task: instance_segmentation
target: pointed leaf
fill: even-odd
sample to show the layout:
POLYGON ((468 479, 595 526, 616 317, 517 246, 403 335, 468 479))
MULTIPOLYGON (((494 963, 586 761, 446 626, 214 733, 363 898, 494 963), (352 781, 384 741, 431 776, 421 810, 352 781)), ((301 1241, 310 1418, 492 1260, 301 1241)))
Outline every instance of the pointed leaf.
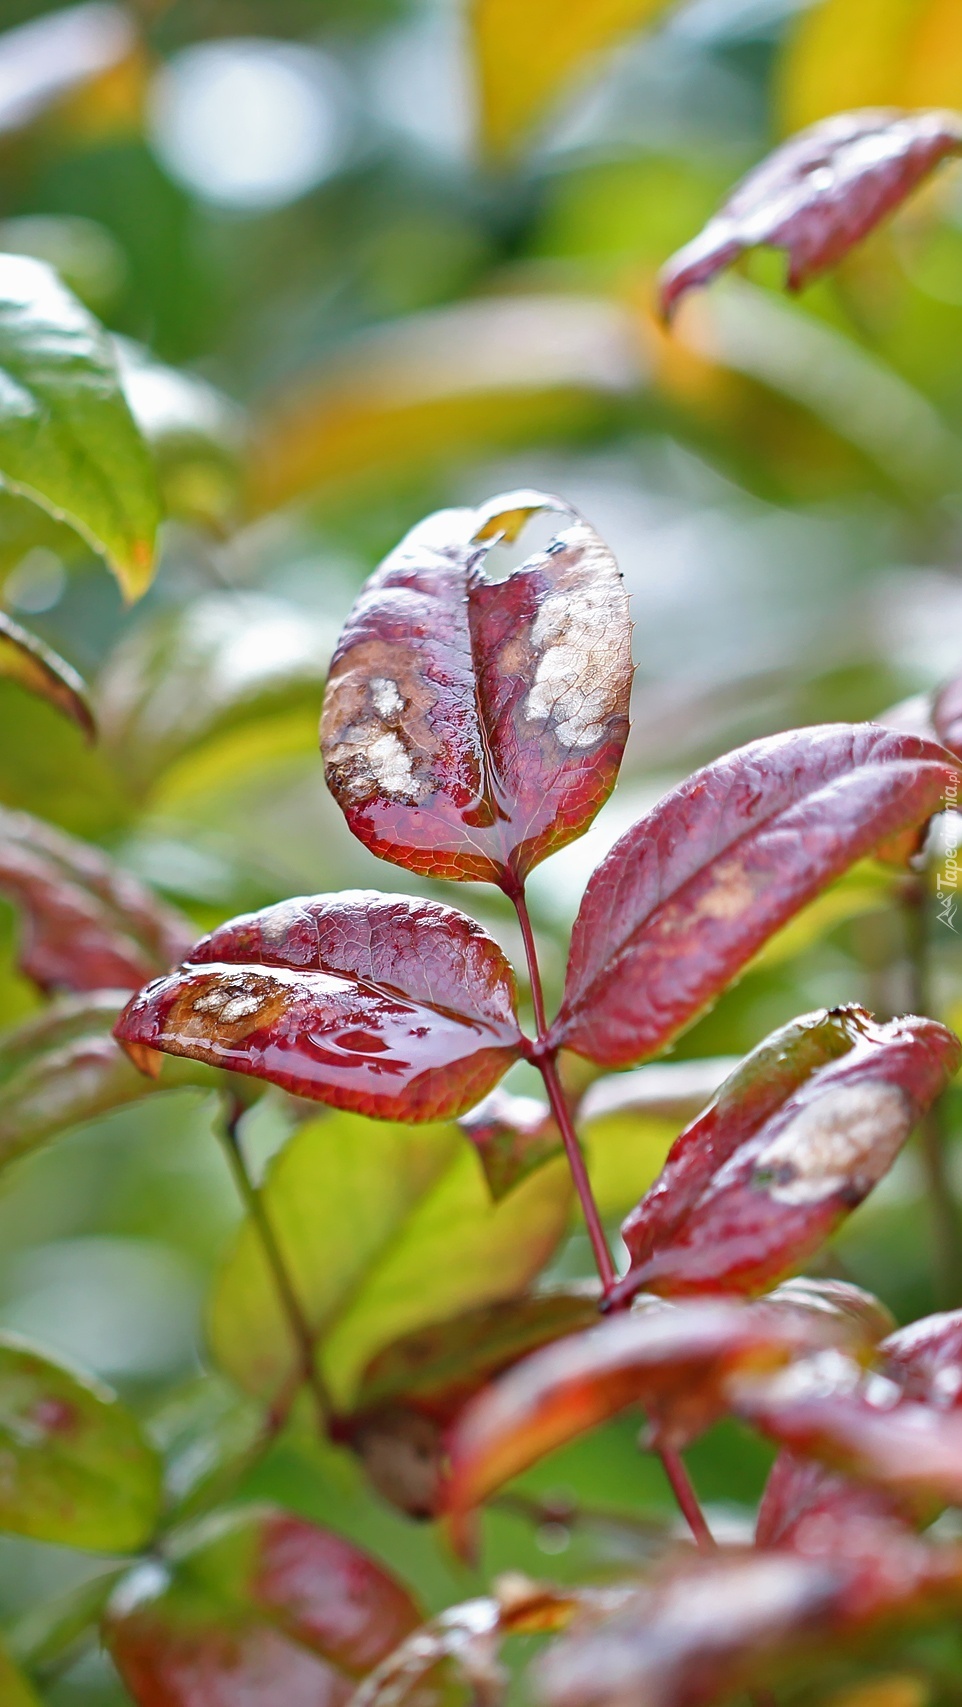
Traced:
POLYGON ((141 1564, 120 1584, 107 1611, 104 1637, 124 1683, 140 1707, 229 1707, 243 1700, 244 1707, 274 1707, 281 1701, 320 1707, 343 1707, 356 1681, 378 1663, 419 1621, 418 1609, 404 1588, 378 1564, 346 1539, 275 1508, 258 1506, 216 1516, 181 1536, 164 1561, 141 1564))
POLYGON ((631 666, 627 596, 614 558, 588 524, 561 500, 532 491, 502 495, 479 509, 439 512, 414 528, 369 580, 346 624, 331 664, 320 738, 328 783, 355 835, 376 853, 415 872, 454 879, 484 879, 512 889, 535 864, 585 830, 614 786, 627 735, 631 666), (501 538, 514 539, 529 515, 546 510, 561 513, 567 523, 545 551, 529 560, 502 582, 487 581, 482 566, 487 548, 501 538))
POLYGON ((175 973, 152 983, 131 1000, 114 1033, 127 1046, 194 1058, 273 1082, 294 1094, 386 1119, 432 1120, 460 1113, 490 1090, 517 1056, 523 1043, 516 1017, 514 976, 498 944, 467 916, 435 903, 351 890, 336 896, 301 897, 228 922, 200 941, 175 973))
POLYGON ((950 112, 913 112, 869 108, 824 119, 785 143, 742 181, 702 233, 671 259, 660 277, 660 310, 668 319, 688 290, 705 284, 750 249, 762 243, 786 250, 788 258, 787 288, 796 291, 834 265, 891 212, 947 157, 962 152, 962 120, 950 112))
POLYGON ((96 732, 94 720, 84 683, 78 673, 49 646, 0 612, 0 675, 13 680, 53 705, 81 728, 88 739, 93 739, 96 732))
POLYGON ((73 1128, 111 1110, 155 1092, 214 1079, 202 1066, 192 1063, 170 1063, 161 1087, 136 1069, 112 1036, 112 1028, 127 999, 127 992, 106 990, 82 996, 59 998, 38 1015, 0 1036, 0 1167, 34 1149, 54 1135, 73 1128))
POLYGON ((521 1180, 561 1152, 563 1146, 560 1132, 547 1105, 534 1098, 518 1096, 497 1087, 460 1121, 461 1127, 477 1150, 492 1197, 497 1202, 521 1180))
POLYGON ((781 1277, 815 1251, 885 1174, 915 1125, 958 1068, 962 1047, 955 1035, 933 1021, 911 1018, 880 1025, 856 1007, 839 1011, 801 1040, 808 1059, 808 1074, 793 1086, 789 1070, 779 1091, 777 1067, 761 1074, 755 1086, 746 1074, 746 1120, 740 1130, 738 1099, 734 1097, 717 1127, 709 1117, 684 1133, 669 1158, 667 1189, 656 1186, 624 1225, 623 1234, 633 1261, 615 1296, 625 1298, 644 1288, 669 1295, 713 1290, 756 1292, 781 1277), (834 1023, 839 1037, 849 1035, 847 1053, 818 1065, 819 1029, 831 1046, 834 1023), (678 1213, 673 1208, 672 1186, 680 1193, 678 1213))
POLYGON ((20 910, 23 919, 19 958, 20 969, 45 992, 137 988, 148 978, 177 960, 190 940, 191 926, 182 916, 156 899, 141 883, 98 849, 28 815, 0 809, 0 892, 8 896, 20 910))
POLYGON ((123 396, 115 359, 105 332, 44 263, 22 256, 0 256, 0 372, 4 376, 0 414, 0 480, 11 490, 31 499, 60 519, 66 519, 107 559, 128 599, 138 598, 151 582, 159 507, 151 459, 123 396))
POLYGON ((0 1531, 94 1551, 131 1552, 149 1540, 160 1509, 160 1465, 133 1417, 107 1388, 50 1359, 18 1337, 0 1335, 0 1443, 5 1471, 0 1489, 0 1531))
POLYGON ((485 140, 497 153, 510 148, 583 67, 592 67, 598 53, 614 45, 622 35, 666 11, 671 0, 596 0, 588 7, 579 0, 528 0, 522 8, 507 0, 474 0, 472 19, 481 86, 482 117, 485 140))
POLYGON ((692 1302, 680 1307, 651 1306, 640 1313, 613 1318, 598 1327, 557 1342, 525 1359, 469 1404, 450 1438, 451 1477, 446 1504, 462 1534, 464 1515, 503 1484, 559 1446, 634 1404, 646 1410, 652 1438, 660 1445, 683 1447, 727 1410, 726 1384, 736 1368, 776 1368, 803 1347, 832 1337, 832 1325, 788 1311, 731 1301, 692 1302))
MULTIPOLYGON (((566 1229, 571 1203, 570 1180, 563 1162, 552 1163, 493 1206, 477 1161, 456 1126, 394 1126, 344 1114, 315 1121, 300 1129, 270 1165, 264 1187, 264 1202, 310 1325, 319 1332, 319 1361, 339 1403, 350 1406, 362 1372, 376 1352, 399 1336, 437 1321, 440 1312, 455 1313, 523 1294, 549 1258, 566 1229)), ((210 1305, 210 1335, 218 1362, 244 1390, 268 1399, 275 1397, 296 1372, 297 1354, 254 1228, 246 1224, 226 1264, 210 1305)))
POLYGON ((773 933, 849 866, 887 838, 932 816, 958 776, 948 753, 931 743, 872 725, 838 724, 796 731, 751 743, 705 767, 675 789, 620 839, 593 875, 575 922, 563 1005, 550 1039, 608 1067, 623 1066, 658 1051, 703 1012, 773 933))

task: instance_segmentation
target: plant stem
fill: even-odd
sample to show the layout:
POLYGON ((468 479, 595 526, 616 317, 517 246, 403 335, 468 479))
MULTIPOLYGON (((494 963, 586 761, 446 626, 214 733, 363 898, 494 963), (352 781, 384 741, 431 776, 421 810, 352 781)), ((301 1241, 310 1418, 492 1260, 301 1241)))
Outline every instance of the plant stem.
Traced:
POLYGON ((680 1509, 691 1531, 699 1551, 704 1554, 717 1553, 717 1544, 712 1534, 681 1456, 677 1450, 665 1447, 658 1450, 667 1477, 680 1509))
POLYGON ((250 1176, 239 1139, 238 1126, 244 1107, 232 1096, 226 1110, 221 1134, 225 1151, 239 1193, 260 1241, 265 1258, 271 1270, 281 1304, 297 1349, 301 1379, 313 1393, 322 1430, 326 1430, 333 1407, 324 1379, 317 1367, 315 1355, 315 1337, 296 1292, 284 1257, 264 1205, 262 1194, 250 1176))
POLYGON ((544 1045, 548 1029, 546 1018, 542 984, 535 937, 527 907, 523 884, 510 895, 516 911, 523 939, 536 1026, 538 1045, 544 1045))
MULTIPOLYGON (((941 1307, 955 1307, 962 1299, 962 1226, 948 1171, 944 1125, 944 1099, 938 1098, 920 1122, 919 1134, 922 1159, 926 1177, 933 1236, 933 1262, 935 1270, 937 1301, 941 1307)), ((932 1017, 932 1003, 928 923, 928 892, 924 876, 907 881, 901 890, 900 899, 907 934, 910 972, 910 1006, 916 1014, 932 1017)))

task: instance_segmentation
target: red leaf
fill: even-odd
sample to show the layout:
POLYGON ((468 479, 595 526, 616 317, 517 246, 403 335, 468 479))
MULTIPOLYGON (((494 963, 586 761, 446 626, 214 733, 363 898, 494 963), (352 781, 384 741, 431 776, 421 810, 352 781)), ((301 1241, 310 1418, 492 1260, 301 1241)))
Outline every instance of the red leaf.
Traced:
POLYGON ((380 1118, 411 1122, 443 1119, 463 1111, 490 1090, 517 1055, 522 1041, 516 1018, 514 975, 499 946, 467 916, 435 903, 350 890, 340 895, 297 898, 227 922, 197 944, 178 971, 149 985, 130 1001, 114 1032, 120 1042, 201 1060, 273 1082, 294 1094, 380 1118))
POLYGON ((796 1548, 808 1554, 826 1555, 825 1538, 831 1537, 832 1553, 836 1550, 841 1526, 865 1523, 872 1524, 897 1522, 904 1528, 904 1513, 887 1491, 857 1481, 825 1468, 821 1463, 782 1450, 774 1462, 760 1503, 756 1527, 756 1544, 760 1547, 796 1548))
POLYGON ((418 1609, 400 1584, 350 1542, 287 1513, 264 1507, 250 1507, 203 1523, 174 1549, 171 1561, 142 1564, 121 1583, 106 1613, 105 1637, 123 1681, 140 1707, 259 1707, 274 1707, 281 1701, 305 1707, 340 1707, 351 1695, 355 1682, 390 1652, 418 1623, 418 1609))
POLYGON ((719 1104, 677 1140, 668 1160, 669 1182, 665 1191, 657 1184, 624 1224, 623 1235, 633 1262, 613 1296, 619 1301, 644 1288, 668 1295, 710 1291, 760 1291, 815 1251, 887 1171, 917 1121, 959 1066, 962 1047, 954 1034, 932 1020, 910 1018, 879 1025, 860 1009, 841 1009, 806 1034, 800 1027, 795 1045, 803 1050, 808 1074, 793 1086, 788 1062, 780 1087, 777 1051, 758 1075, 744 1074, 745 1118, 741 1125, 738 1097, 730 1091, 721 1116, 714 1119, 719 1104), (848 1038, 847 1054, 818 1066, 818 1052, 848 1038), (671 1185, 679 1192, 680 1210, 675 1214, 671 1185))
POLYGON ((801 1313, 728 1300, 693 1302, 678 1307, 655 1305, 639 1314, 614 1318, 587 1332, 564 1339, 528 1357, 471 1402, 455 1429, 450 1443, 451 1477, 446 1504, 462 1536, 464 1515, 500 1486, 554 1449, 634 1404, 644 1408, 657 1444, 681 1448, 727 1410, 726 1384, 735 1368, 775 1368, 803 1347, 832 1340, 832 1324, 803 1318, 801 1313))
POLYGON ((744 178, 704 231, 671 259, 661 274, 659 298, 662 315, 669 319, 683 296, 693 288, 704 285, 748 250, 763 243, 788 252, 788 289, 797 290, 837 263, 886 216, 895 210, 941 161, 962 150, 962 125, 956 115, 945 111, 915 112, 870 108, 828 117, 790 139, 744 178))
POLYGON ((563 1005, 550 1038, 605 1066, 623 1066, 659 1050, 703 1012, 773 933, 843 871, 885 839, 939 811, 946 789, 957 787, 958 771, 947 752, 932 743, 874 725, 818 726, 754 742, 710 764, 676 788, 619 840, 591 878, 574 928, 563 1005))
POLYGON ((515 1185, 563 1149, 561 1135, 547 1105, 531 1097, 514 1095, 498 1087, 460 1121, 462 1128, 477 1150, 493 1201, 500 1201, 515 1185))
POLYGON ((627 597, 614 559, 592 528, 563 501, 536 492, 503 495, 479 509, 442 511, 415 527, 372 576, 350 615, 332 662, 322 719, 321 742, 328 782, 354 834, 377 854, 414 871, 451 879, 484 879, 512 889, 536 863, 584 831, 614 785, 627 735, 631 666, 627 597), (566 524, 548 548, 498 584, 486 580, 482 565, 491 543, 516 537, 528 516, 543 509, 562 513, 566 524))
POLYGON ((692 1563, 640 1588, 609 1619, 570 1631, 534 1663, 532 1695, 545 1707, 697 1707, 728 1697, 739 1686, 766 1677, 774 1659, 801 1659, 813 1645, 813 1638, 831 1625, 851 1572, 843 1561, 812 1561, 788 1554, 746 1555, 692 1563))
POLYGON ((17 905, 23 920, 18 966, 44 991, 83 992, 106 988, 137 989, 145 980, 177 961, 189 942, 193 928, 181 915, 158 901, 143 885, 99 850, 23 813, 0 810, 0 890, 17 905))

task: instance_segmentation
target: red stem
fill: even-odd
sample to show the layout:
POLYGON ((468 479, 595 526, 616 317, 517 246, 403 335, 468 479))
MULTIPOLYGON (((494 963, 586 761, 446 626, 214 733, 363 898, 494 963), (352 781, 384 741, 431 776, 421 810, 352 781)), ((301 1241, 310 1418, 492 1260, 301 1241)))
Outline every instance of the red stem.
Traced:
POLYGON ((531 1057, 542 1074, 550 1105, 561 1134, 571 1173, 583 1212, 605 1296, 614 1288, 617 1278, 609 1247, 567 1101, 557 1070, 556 1051, 547 1047, 548 1030, 536 944, 522 884, 515 890, 508 891, 516 910, 523 939, 538 1037, 531 1057))
POLYGON ((681 1456, 674 1448, 661 1448, 659 1453, 665 1472, 680 1509, 688 1524, 700 1553, 709 1554, 717 1553, 717 1544, 711 1532, 681 1456))

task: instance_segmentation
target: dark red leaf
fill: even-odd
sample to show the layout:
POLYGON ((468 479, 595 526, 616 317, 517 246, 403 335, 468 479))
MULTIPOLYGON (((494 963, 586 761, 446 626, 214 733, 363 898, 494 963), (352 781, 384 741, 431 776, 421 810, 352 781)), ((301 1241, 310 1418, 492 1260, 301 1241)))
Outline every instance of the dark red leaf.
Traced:
POLYGON ((498 1087, 460 1121, 462 1128, 477 1150, 493 1200, 499 1202, 515 1185, 563 1149, 561 1135, 547 1105, 531 1097, 514 1095, 498 1087))
POLYGON ((364 1374, 351 1416, 337 1419, 336 1437, 345 1440, 362 1459, 371 1482, 384 1497, 410 1515, 421 1518, 435 1516, 439 1510, 446 1459, 445 1434, 470 1399, 495 1376, 537 1348, 597 1322, 599 1292, 589 1284, 483 1306, 406 1335, 378 1353, 364 1374))
POLYGON ((0 890, 18 906, 23 920, 19 959, 20 969, 44 991, 84 992, 99 989, 134 989, 178 960, 193 935, 189 921, 159 901, 137 880, 100 851, 24 813, 0 810, 0 890))
POLYGON ((912 192, 945 158, 962 151, 962 125, 957 115, 943 111, 914 112, 871 108, 830 116, 791 138, 744 178, 702 232, 671 259, 661 274, 659 297, 662 315, 669 319, 683 296, 693 288, 704 285, 748 250, 764 243, 788 252, 788 289, 797 290, 837 263, 912 192))
POLYGON ((598 1327, 555 1343, 525 1359, 473 1400, 456 1426, 450 1442, 451 1478, 446 1504, 462 1536, 464 1515, 504 1483, 554 1449, 633 1404, 644 1408, 656 1443, 680 1448, 701 1433, 727 1409, 726 1385, 735 1369, 775 1369, 806 1346, 833 1340, 835 1325, 795 1311, 730 1301, 692 1301, 679 1307, 654 1304, 640 1313, 613 1318, 598 1327))
POLYGON ((738 1687, 767 1677, 772 1661, 799 1658, 832 1623, 851 1574, 843 1561, 809 1560, 787 1553, 737 1556, 692 1563, 636 1590, 612 1617, 575 1628, 552 1645, 533 1667, 533 1699, 548 1707, 696 1707, 728 1697, 738 1687))
POLYGON ((42 641, 0 611, 0 675, 15 681, 28 690, 46 700, 79 726, 89 741, 95 738, 96 727, 85 684, 75 669, 42 641))
POLYGON ((540 860, 584 831, 613 787, 627 736, 631 665, 627 597, 614 558, 588 524, 564 501, 537 492, 503 494, 477 510, 452 510, 433 515, 413 529, 372 576, 348 619, 331 666, 320 736, 327 778, 353 832, 378 855, 418 872, 451 879, 484 879, 511 888, 540 860), (564 516, 564 527, 549 546, 499 583, 488 582, 482 568, 487 551, 499 538, 514 539, 530 515, 548 509, 564 516))
POLYGON ((175 1547, 169 1560, 142 1564, 120 1583, 104 1620, 106 1641, 125 1685, 140 1707, 275 1707, 339 1707, 349 1699, 355 1683, 392 1650, 420 1622, 416 1606, 400 1584, 351 1542, 274 1508, 250 1507, 203 1523, 175 1547))
POLYGON ((763 739, 719 759, 676 788, 619 840, 591 878, 574 928, 564 1001, 550 1039, 608 1067, 622 1066, 657 1052, 704 1011, 774 932, 843 871, 882 841, 938 812, 946 790, 957 786, 958 770, 945 750, 925 740, 869 724, 821 726, 763 739))
POLYGON ((885 1174, 918 1120, 958 1068, 962 1047, 955 1035, 932 1020, 909 1018, 880 1025, 859 1009, 837 1010, 821 1028, 800 1029, 794 1046, 803 1050, 809 1073, 793 1087, 787 1064, 781 1090, 775 1061, 755 1079, 746 1074, 747 1116, 739 1138, 737 1097, 729 1097, 725 1119, 704 1125, 705 1145, 714 1146, 711 1171, 699 1162, 698 1125, 682 1136, 668 1160, 682 1200, 681 1214, 673 1214, 670 1190, 662 1194, 656 1183, 652 1214, 645 1199, 626 1221, 622 1232, 633 1262, 614 1294, 619 1301, 644 1288, 668 1295, 714 1291, 760 1291, 814 1252, 885 1174), (847 1039, 849 1048, 841 1058, 817 1065, 819 1047, 847 1039))
POLYGON ((756 1544, 761 1547, 781 1547, 825 1553, 819 1534, 830 1535, 837 1544, 840 1524, 899 1522, 904 1525, 904 1514, 888 1492, 827 1469, 821 1463, 782 1450, 772 1466, 760 1504, 756 1527, 756 1544))
POLYGON ((517 1055, 522 1041, 515 1013, 515 981, 510 966, 495 941, 465 915, 436 903, 350 890, 339 895, 298 898, 228 922, 200 941, 176 972, 149 985, 130 1001, 114 1033, 123 1044, 186 1056, 270 1081, 297 1095, 380 1118, 412 1122, 442 1119, 460 1113, 490 1090, 517 1055))

